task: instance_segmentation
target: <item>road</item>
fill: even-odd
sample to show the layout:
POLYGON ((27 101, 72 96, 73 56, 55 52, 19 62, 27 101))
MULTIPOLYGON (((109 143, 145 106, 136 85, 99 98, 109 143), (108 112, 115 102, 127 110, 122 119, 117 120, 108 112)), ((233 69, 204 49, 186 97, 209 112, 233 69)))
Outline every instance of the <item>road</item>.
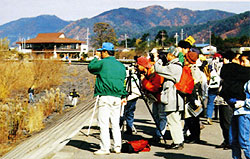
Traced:
MULTIPOLYGON (((126 153, 116 154, 111 153, 110 155, 99 156, 93 155, 93 152, 99 149, 99 131, 97 125, 96 114, 91 128, 89 136, 86 136, 88 129, 90 118, 84 121, 84 126, 75 136, 71 138, 69 142, 59 151, 50 156, 49 158, 56 159, 100 159, 98 158, 107 159, 231 159, 231 150, 216 149, 215 146, 221 144, 222 140, 223 142, 222 133, 219 125, 219 121, 215 120, 213 125, 205 125, 205 128, 201 132, 201 139, 208 142, 205 144, 185 144, 184 149, 180 150, 166 150, 164 142, 157 144, 151 145, 151 152, 141 152, 137 154, 130 154, 126 153)), ((135 126, 137 130, 137 134, 130 136, 123 135, 123 141, 130 140, 135 140, 143 138, 147 139, 151 138, 154 132, 155 125, 146 106, 143 101, 144 100, 139 100, 136 105, 135 118, 135 126)), ((167 144, 171 144, 172 142, 168 131, 166 132, 168 133, 167 140, 167 144)), ((201 119, 201 121, 205 121, 205 119, 201 119)))

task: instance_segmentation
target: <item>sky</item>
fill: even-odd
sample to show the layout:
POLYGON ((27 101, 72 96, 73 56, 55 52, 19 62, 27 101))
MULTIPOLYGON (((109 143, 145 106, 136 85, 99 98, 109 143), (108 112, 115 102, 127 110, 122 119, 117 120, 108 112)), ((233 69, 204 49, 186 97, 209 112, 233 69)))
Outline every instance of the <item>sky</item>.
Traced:
POLYGON ((205 0, 201 1, 197 0, 185 0, 187 1, 179 0, 172 1, 168 0, 0 0, 0 26, 11 21, 17 20, 21 18, 31 17, 35 17, 41 15, 55 15, 60 18, 64 20, 71 20, 75 21, 84 18, 91 18, 102 13, 102 12, 123 7, 128 8, 138 9, 146 7, 152 5, 160 5, 166 9, 181 8, 186 8, 192 10, 201 10, 216 9, 229 12, 236 13, 242 13, 246 11, 250 11, 250 0, 205 0))

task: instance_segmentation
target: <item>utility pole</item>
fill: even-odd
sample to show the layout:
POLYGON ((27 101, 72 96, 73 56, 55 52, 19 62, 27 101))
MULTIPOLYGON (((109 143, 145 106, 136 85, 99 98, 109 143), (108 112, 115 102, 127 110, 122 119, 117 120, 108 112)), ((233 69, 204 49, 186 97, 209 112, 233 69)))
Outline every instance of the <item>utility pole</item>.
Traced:
POLYGON ((177 32, 174 37, 175 39, 176 37, 176 47, 178 44, 178 38, 179 36, 177 32))
POLYGON ((211 30, 209 30, 209 45, 210 55, 211 53, 211 30))
POLYGON ((184 33, 183 29, 181 29, 181 40, 183 40, 183 37, 184 33))
POLYGON ((125 34, 125 47, 127 50, 127 34, 125 34))
POLYGON ((211 47, 211 30, 209 30, 209 44, 211 47))
POLYGON ((86 39, 86 43, 87 47, 86 45, 86 50, 85 54, 87 54, 89 50, 89 28, 87 28, 86 39))
POLYGON ((162 30, 161 34, 162 38, 161 39, 162 44, 162 48, 164 48, 163 39, 165 38, 163 37, 165 34, 162 30))
POLYGON ((89 37, 88 36, 89 32, 89 28, 87 28, 87 33, 86 37, 87 43, 87 47, 89 44, 89 37))

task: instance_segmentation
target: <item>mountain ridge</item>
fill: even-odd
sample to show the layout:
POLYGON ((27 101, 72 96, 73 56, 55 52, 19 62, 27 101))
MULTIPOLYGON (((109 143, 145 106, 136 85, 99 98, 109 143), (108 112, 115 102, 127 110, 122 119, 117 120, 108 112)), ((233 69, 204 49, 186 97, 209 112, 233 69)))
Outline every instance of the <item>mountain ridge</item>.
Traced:
MULTIPOLYGON (((119 40, 122 40, 124 34, 127 34, 130 38, 141 35, 144 32, 151 30, 156 27, 166 27, 172 29, 171 33, 176 30, 180 27, 190 28, 195 27, 199 25, 204 25, 209 22, 218 21, 234 16, 238 16, 238 14, 223 11, 214 9, 206 10, 192 10, 184 8, 165 9, 165 8, 159 5, 154 5, 138 9, 128 8, 123 7, 103 12, 91 18, 84 18, 74 21, 66 21, 57 17, 56 15, 41 15, 36 17, 26 18, 21 18, 17 20, 4 24, 0 26, 0 38, 8 37, 13 43, 18 40, 20 40, 20 37, 28 39, 28 37, 33 38, 39 33, 54 32, 64 32, 68 38, 78 38, 85 41, 86 39, 87 28, 91 29, 90 30, 90 36, 94 35, 93 34, 93 25, 98 22, 105 22, 110 24, 114 28, 116 33, 119 40)), ((222 36, 226 37, 230 33, 225 33, 222 28, 222 36)), ((235 28, 233 28, 231 32, 235 32, 235 28)), ((231 34, 234 36, 238 36, 238 34, 231 34)), ((197 29, 198 34, 201 31, 197 29)), ((247 28, 247 25, 243 27, 247 28)))

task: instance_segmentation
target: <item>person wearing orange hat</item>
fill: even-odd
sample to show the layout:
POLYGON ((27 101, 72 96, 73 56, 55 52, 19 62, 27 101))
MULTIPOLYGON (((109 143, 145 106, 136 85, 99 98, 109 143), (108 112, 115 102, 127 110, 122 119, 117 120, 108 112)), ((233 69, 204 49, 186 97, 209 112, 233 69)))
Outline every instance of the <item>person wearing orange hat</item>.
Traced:
POLYGON ((185 122, 184 131, 190 130, 190 134, 189 136, 185 136, 185 143, 205 143, 204 141, 200 140, 200 124, 199 115, 197 110, 201 110, 201 111, 198 112, 201 113, 202 112, 202 99, 199 97, 202 97, 203 94, 201 93, 203 92, 202 87, 203 82, 202 73, 199 68, 195 65, 199 57, 199 54, 195 52, 188 52, 185 56, 185 65, 189 67, 192 73, 192 78, 193 76, 195 86, 193 91, 192 94, 188 95, 187 94, 186 103, 188 103, 188 106, 191 107, 195 108, 195 110, 197 114, 195 115, 191 113, 187 107, 185 107, 185 122))
POLYGON ((150 63, 149 59, 148 59, 145 57, 140 57, 137 59, 138 69, 141 74, 142 90, 146 93, 144 94, 148 95, 152 94, 155 99, 154 98, 152 113, 153 111, 153 115, 159 125, 159 127, 162 132, 161 134, 158 129, 155 130, 155 134, 152 139, 153 142, 159 142, 159 141, 164 138, 160 135, 162 134, 164 135, 167 121, 165 112, 160 111, 164 109, 161 108, 164 106, 160 101, 160 94, 162 86, 163 81, 164 83, 164 78, 158 75, 154 70, 154 68, 150 63))

